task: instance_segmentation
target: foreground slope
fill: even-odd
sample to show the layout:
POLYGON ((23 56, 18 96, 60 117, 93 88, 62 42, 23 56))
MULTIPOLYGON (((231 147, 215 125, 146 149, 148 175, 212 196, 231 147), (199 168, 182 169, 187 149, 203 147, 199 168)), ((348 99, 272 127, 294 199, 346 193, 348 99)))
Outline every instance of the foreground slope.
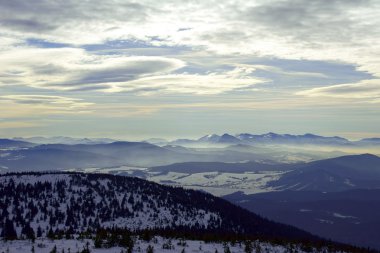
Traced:
POLYGON ((226 201, 201 192, 165 186, 139 179, 119 176, 98 174, 62 173, 23 173, 21 174, 8 174, 0 176, 0 219, 10 226, 14 226, 20 238, 22 231, 28 231, 30 226, 35 232, 45 237, 50 230, 62 230, 77 234, 89 228, 108 227, 117 227, 130 229, 161 228, 199 230, 216 231, 220 233, 238 233, 254 235, 265 237, 275 237, 293 239, 318 239, 307 233, 292 227, 272 222, 234 205, 226 201))
MULTIPOLYGON (((335 252, 339 253, 352 252, 348 250, 332 250, 328 247, 316 248, 308 247, 298 244, 292 244, 282 245, 254 240, 256 241, 232 242, 223 242, 219 241, 213 242, 207 242, 199 240, 188 240, 173 238, 165 238, 157 236, 148 241, 135 236, 134 241, 134 246, 132 250, 121 246, 117 246, 102 248, 95 247, 93 241, 89 239, 83 239, 79 240, 69 239, 50 240, 38 239, 34 242, 24 240, 14 241, 7 241, 0 245, 0 252, 15 253, 31 253, 34 246, 34 252, 43 253, 51 253, 55 247, 56 252, 84 252, 99 253, 148 252, 149 247, 155 253, 199 252, 206 253, 224 252, 243 253, 257 253, 261 252, 272 253, 287 253, 291 252, 298 253, 323 252, 335 252)), ((363 252, 358 250, 355 252, 363 252)))

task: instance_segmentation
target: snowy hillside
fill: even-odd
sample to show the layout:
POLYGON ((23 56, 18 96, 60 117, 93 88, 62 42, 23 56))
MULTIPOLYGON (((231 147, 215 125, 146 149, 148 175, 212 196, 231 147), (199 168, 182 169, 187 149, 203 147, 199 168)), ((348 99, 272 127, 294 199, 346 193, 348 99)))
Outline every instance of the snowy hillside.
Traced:
POLYGON ((134 230, 140 230, 149 228, 172 229, 185 229, 195 231, 212 231, 232 233, 243 233, 262 236, 276 236, 284 238, 315 238, 309 234, 295 228, 271 222, 221 199, 202 192, 165 186, 137 178, 100 174, 62 173, 34 173, 8 174, 0 176, 0 219, 3 223, 2 232, 3 237, 11 237, 25 238, 32 234, 42 237, 61 231, 62 233, 77 234, 90 229, 119 227, 134 230))
MULTIPOLYGON (((188 240, 168 239, 160 237, 156 237, 149 241, 146 241, 136 238, 134 242, 133 252, 146 252, 149 247, 156 253, 188 252, 201 253, 229 252, 239 253, 248 252, 279 253, 296 252, 300 253, 309 252, 308 249, 296 244, 292 245, 276 245, 259 241, 230 243, 214 242, 204 243, 206 242, 195 240, 188 240)), ((0 252, 17 253, 28 253, 32 252, 32 248, 39 253, 50 253, 53 248, 56 247, 57 252, 80 252, 84 249, 88 248, 90 252, 97 253, 113 253, 128 252, 124 247, 95 248, 92 240, 54 240, 56 241, 39 239, 33 243, 29 241, 12 241, 0 244, 0 252)), ((326 247, 324 252, 328 252, 328 248, 326 247)), ((318 252, 315 248, 313 252, 318 252)), ((344 251, 337 251, 343 253, 344 251)))
POLYGON ((0 178, 0 252, 105 252, 153 252, 146 249, 151 245, 155 252, 252 252, 255 244, 255 252, 288 252, 295 249, 300 253, 304 249, 310 252, 314 247, 318 248, 318 252, 327 246, 335 252, 341 252, 345 250, 352 252, 362 252, 356 248, 327 241, 291 226, 281 224, 270 221, 217 197, 198 191, 161 185, 141 179, 105 174, 73 173, 64 172, 4 174, 0 178), (247 240, 254 243, 249 251, 241 243, 247 240))
POLYGON ((198 208, 194 208, 184 202, 179 204, 175 199, 176 195, 165 192, 157 185, 146 183, 142 180, 126 179, 119 177, 106 177, 99 175, 62 174, 43 174, 39 175, 4 176, 0 177, 0 189, 3 202, 1 216, 15 221, 19 235, 26 220, 30 225, 36 232, 39 226, 45 234, 51 229, 67 229, 71 228, 83 230, 88 227, 111 227, 115 225, 131 229, 162 228, 169 226, 185 226, 199 228, 219 227, 221 219, 219 214, 198 208), (12 193, 12 189, 17 190, 12 193))

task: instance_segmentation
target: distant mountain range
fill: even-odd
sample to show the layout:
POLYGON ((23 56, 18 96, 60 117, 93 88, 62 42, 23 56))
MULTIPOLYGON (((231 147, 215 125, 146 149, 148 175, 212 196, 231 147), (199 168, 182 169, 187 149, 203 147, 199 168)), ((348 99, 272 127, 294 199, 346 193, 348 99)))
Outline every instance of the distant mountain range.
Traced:
POLYGON ((136 142, 115 142, 104 144, 77 144, 73 145, 59 144, 45 144, 36 146, 26 149, 13 150, 4 152, 0 157, 0 166, 13 170, 51 170, 77 168, 96 167, 104 167, 126 165, 143 166, 158 165, 177 162, 201 159, 201 157, 179 153, 157 146, 148 143, 136 142))
MULTIPOLYGON (((358 141, 352 141, 338 136, 328 137, 308 133, 303 135, 281 134, 270 132, 265 134, 258 134, 242 133, 234 135, 226 133, 221 135, 215 134, 206 135, 197 139, 178 139, 171 141, 166 140, 162 138, 153 138, 143 141, 160 146, 169 145, 192 146, 203 144, 222 144, 226 145, 237 144, 284 144, 295 145, 293 144, 302 145, 335 145, 339 146, 343 145, 345 146, 349 145, 356 146, 380 146, 380 138, 365 138, 358 141)), ((107 138, 76 138, 61 136, 54 137, 30 137, 26 138, 20 137, 13 138, 12 140, 37 144, 67 144, 71 145, 80 144, 105 144, 119 141, 119 140, 107 138)))
MULTIPOLYGON (((24 146, 31 144, 29 148, 15 148, 0 150, 0 167, 9 171, 18 170, 48 170, 69 169, 95 167, 109 167, 125 165, 148 167, 182 162, 195 161, 219 161, 238 162, 242 160, 254 160, 261 156, 252 153, 236 152, 226 150, 212 151, 199 151, 187 150, 181 147, 172 147, 166 148, 143 142, 114 142, 103 144, 77 144, 73 145, 61 144, 46 144, 38 145, 27 143, 24 146)), ((13 140, 11 146, 15 146, 15 142, 13 140)), ((21 145, 19 141, 16 142, 21 145)))
POLYGON ((111 143, 117 141, 117 140, 106 138, 76 138, 61 136, 58 136, 54 137, 33 137, 25 138, 19 137, 13 138, 13 140, 27 142, 38 144, 67 144, 71 145, 78 144, 98 144, 111 143))
POLYGON ((277 150, 269 148, 238 144, 230 146, 214 148, 188 148, 176 145, 169 145, 161 146, 155 145, 145 142, 118 142, 94 144, 37 144, 21 141, 2 139, 0 142, 0 170, 46 170, 69 169, 96 167, 112 167, 124 165, 146 167, 158 166, 184 162, 240 162, 245 161, 288 162, 309 161, 329 157, 334 157, 345 153, 333 152, 322 152, 318 151, 306 152, 294 150, 277 150))
POLYGON ((368 138, 357 141, 353 141, 337 136, 327 137, 311 134, 310 133, 302 135, 280 134, 270 132, 265 134, 256 134, 244 133, 233 135, 226 133, 222 135, 212 134, 204 136, 198 139, 178 139, 170 142, 166 142, 162 139, 152 143, 160 144, 185 145, 183 146, 189 145, 191 146, 203 144, 272 144, 295 145, 305 145, 350 146, 376 146, 380 145, 380 138, 368 138))

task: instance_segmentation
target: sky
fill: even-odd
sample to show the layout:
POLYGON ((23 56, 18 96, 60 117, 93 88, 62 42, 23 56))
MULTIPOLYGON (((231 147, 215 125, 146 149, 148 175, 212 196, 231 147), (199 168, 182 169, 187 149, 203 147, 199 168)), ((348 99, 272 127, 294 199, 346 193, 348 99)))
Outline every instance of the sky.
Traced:
POLYGON ((183 1, 171 0, 155 1, 103 0, 67 1, 39 0, 34 1, 14 0, 0 0, 0 137, 62 136, 83 137, 106 137, 135 140, 153 137, 174 138, 193 138, 212 133, 262 133, 271 132, 297 134, 312 133, 329 136, 337 135, 353 139, 380 137, 380 0, 277 0, 231 1, 223 0, 183 1))

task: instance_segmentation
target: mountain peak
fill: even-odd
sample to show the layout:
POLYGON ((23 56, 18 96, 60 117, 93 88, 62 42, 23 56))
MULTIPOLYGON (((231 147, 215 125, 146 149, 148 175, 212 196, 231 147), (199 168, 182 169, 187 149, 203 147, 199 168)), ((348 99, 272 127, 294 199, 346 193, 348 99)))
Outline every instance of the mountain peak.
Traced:
POLYGON ((216 134, 208 134, 210 135, 206 135, 198 139, 198 141, 205 142, 218 142, 221 136, 220 136, 216 134))
POLYGON ((237 138, 236 137, 226 133, 224 134, 219 138, 218 142, 223 143, 239 143, 241 140, 237 138))

